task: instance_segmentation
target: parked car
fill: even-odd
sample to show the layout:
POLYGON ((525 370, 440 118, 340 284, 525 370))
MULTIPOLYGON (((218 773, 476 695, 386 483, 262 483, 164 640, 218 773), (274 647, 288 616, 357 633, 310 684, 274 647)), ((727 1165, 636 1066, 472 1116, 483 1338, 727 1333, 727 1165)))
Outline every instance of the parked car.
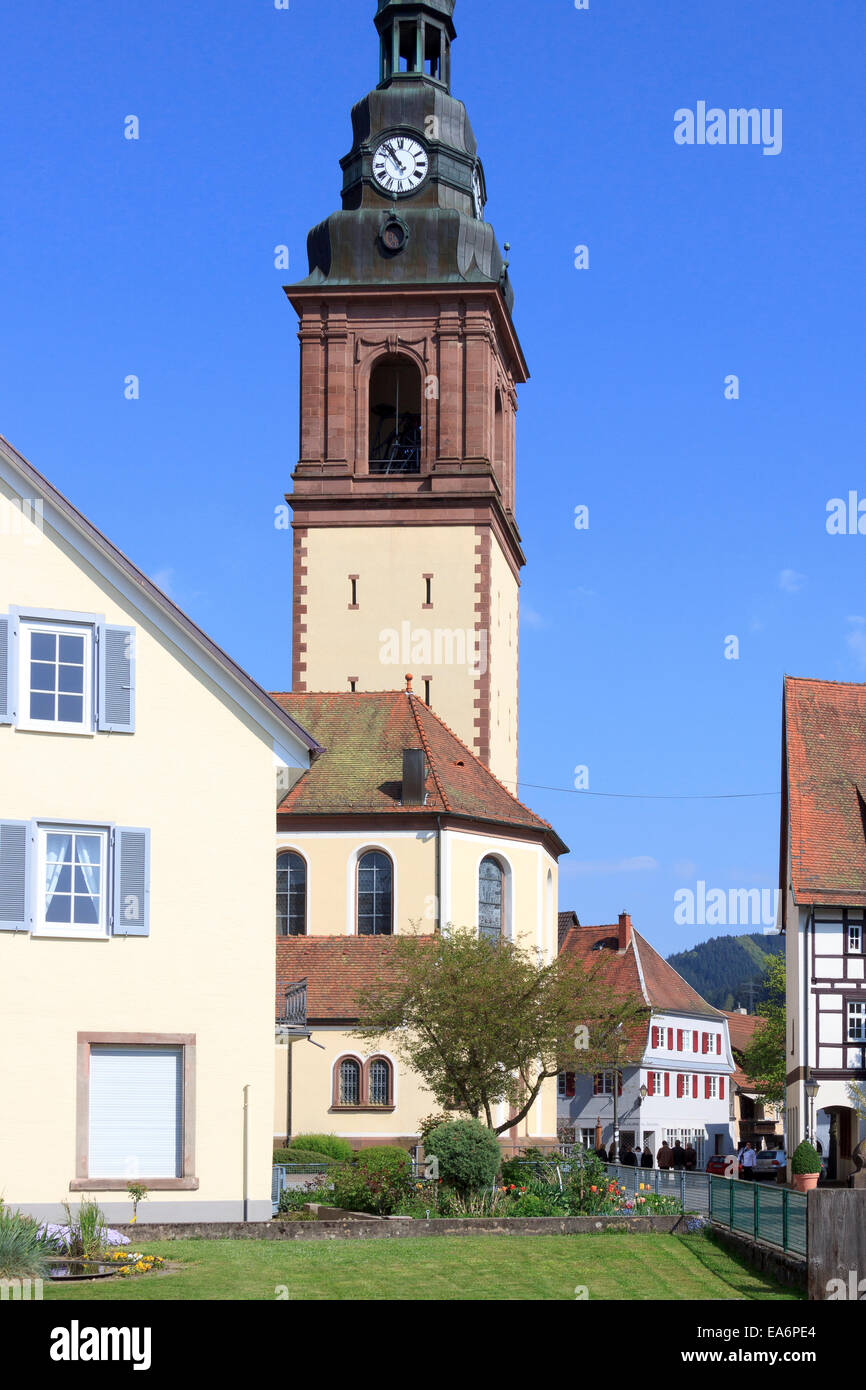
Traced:
MULTIPOLYGON (((732 1161, 736 1164, 736 1155, 712 1155, 708 1160, 706 1166, 706 1173, 723 1177, 733 1176, 730 1166, 732 1161)), ((735 1175, 742 1178, 743 1174, 743 1167, 740 1162, 738 1173, 735 1175)))
POLYGON ((785 1181, 787 1160, 785 1150, 780 1148, 757 1150, 754 1180, 773 1180, 780 1182, 785 1181))

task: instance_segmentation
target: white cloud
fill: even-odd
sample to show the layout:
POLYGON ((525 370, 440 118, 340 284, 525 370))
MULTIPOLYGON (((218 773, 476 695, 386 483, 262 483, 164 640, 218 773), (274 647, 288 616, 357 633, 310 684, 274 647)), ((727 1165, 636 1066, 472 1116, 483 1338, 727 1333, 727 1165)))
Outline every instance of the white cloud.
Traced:
POLYGON ((548 622, 546 618, 526 603, 522 603, 520 607, 520 621, 529 627, 537 629, 543 628, 548 626, 548 622))
POLYGON ((657 860, 650 856, 636 856, 615 861, 574 861, 569 866, 574 873, 586 874, 597 873, 607 874, 612 873, 629 873, 655 871, 660 867, 657 860))
POLYGON ((806 581, 806 576, 797 572, 792 569, 783 569, 778 576, 778 586, 782 591, 793 594, 799 592, 802 588, 806 581))
POLYGON ((175 572, 173 568, 165 568, 156 572, 150 576, 153 583, 169 597, 173 599, 175 598, 173 591, 175 572))

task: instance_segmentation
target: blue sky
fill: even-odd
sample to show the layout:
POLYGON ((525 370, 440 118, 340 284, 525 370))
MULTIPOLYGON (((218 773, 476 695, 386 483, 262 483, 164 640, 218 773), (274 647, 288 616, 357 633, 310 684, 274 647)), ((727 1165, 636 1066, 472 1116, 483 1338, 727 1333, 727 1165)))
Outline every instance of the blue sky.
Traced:
MULTIPOLYGON (((866 680, 865 536, 828 536, 826 502, 866 488, 862 441, 866 259, 862 101, 866 11, 861 0, 727 0, 594 0, 581 12, 568 0, 457 0, 452 90, 468 104, 488 180, 488 218, 511 248, 515 317, 533 377, 520 395, 518 513, 527 555, 521 647, 521 793, 571 844, 560 896, 588 922, 613 920, 621 909, 666 953, 719 930, 674 923, 674 893, 680 888, 772 888, 777 882, 779 798, 674 801, 621 799, 535 789, 572 787, 575 766, 587 765, 591 792, 690 796, 779 790, 782 674, 866 680), (783 151, 770 158, 758 146, 677 146, 673 113, 698 104, 783 110, 783 151), (574 507, 590 507, 589 530, 574 530, 574 507), (589 270, 574 269, 575 245, 589 246, 589 270), (725 377, 739 376, 740 399, 725 400, 725 377), (725 638, 739 637, 739 661, 725 660, 725 638)), ((0 305, 0 430, 267 687, 289 686, 290 542, 272 523, 297 451, 297 325, 279 286, 305 274, 306 231, 339 204, 339 159, 350 147, 349 108, 378 78, 372 0, 292 0, 287 12, 264 0, 191 6, 157 0, 136 7, 87 0, 12 8, 3 19, 6 80, 0 93, 0 305), (275 270, 273 247, 287 244, 290 274, 275 270), (126 115, 140 117, 141 140, 123 139, 126 115), (127 374, 141 378, 140 400, 123 399, 127 374)))

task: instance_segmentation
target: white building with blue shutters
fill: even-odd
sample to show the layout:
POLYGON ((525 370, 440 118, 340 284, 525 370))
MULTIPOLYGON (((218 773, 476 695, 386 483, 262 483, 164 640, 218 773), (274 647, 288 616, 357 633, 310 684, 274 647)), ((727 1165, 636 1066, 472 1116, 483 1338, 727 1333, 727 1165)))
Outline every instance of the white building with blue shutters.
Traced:
POLYGON ((7 443, 0 438, 0 1057, 0 1191, 6 1203, 51 1219, 61 1216, 63 1201, 93 1196, 111 1220, 129 1219, 128 1182, 147 1186, 141 1221, 269 1218, 274 1081, 273 834, 275 804, 319 751, 316 742, 7 443))

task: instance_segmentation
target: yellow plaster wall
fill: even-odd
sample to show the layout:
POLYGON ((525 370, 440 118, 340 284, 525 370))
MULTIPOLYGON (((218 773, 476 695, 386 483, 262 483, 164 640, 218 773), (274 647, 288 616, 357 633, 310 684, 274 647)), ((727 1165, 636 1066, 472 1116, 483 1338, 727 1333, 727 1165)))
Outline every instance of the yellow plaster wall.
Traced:
POLYGON ((273 828, 275 775, 272 742, 124 597, 55 535, 0 536, 0 613, 15 605, 103 614, 107 620, 137 628, 136 733, 71 736, 0 729, 0 815, 6 819, 55 818, 144 827, 151 829, 151 936, 93 941, 32 938, 0 931, 0 1115, 0 1193, 12 1204, 61 1202, 75 1173, 76 1036, 78 1031, 194 1033, 197 1037, 196 1132, 198 1192, 160 1192, 159 1203, 241 1200, 243 1087, 250 1085, 251 1199, 268 1200, 273 1100, 273 828))

